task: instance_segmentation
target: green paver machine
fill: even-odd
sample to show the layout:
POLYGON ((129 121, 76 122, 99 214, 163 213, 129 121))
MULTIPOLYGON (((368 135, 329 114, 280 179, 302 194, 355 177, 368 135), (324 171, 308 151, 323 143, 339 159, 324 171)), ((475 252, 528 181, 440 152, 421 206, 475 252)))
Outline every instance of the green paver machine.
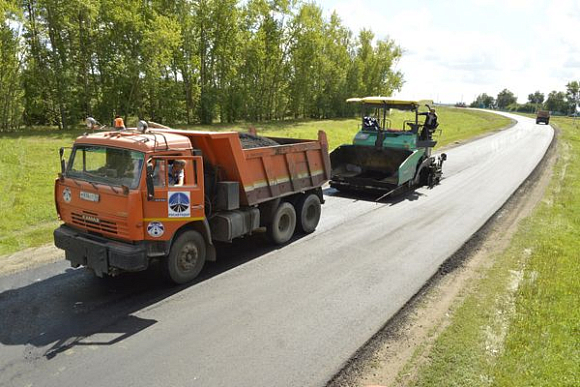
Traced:
POLYGON ((442 171, 442 165, 446 158, 445 154, 436 157, 431 155, 432 148, 438 143, 432 138, 437 126, 434 110, 430 107, 431 101, 411 101, 382 97, 348 98, 347 103, 359 103, 363 105, 361 110, 363 114, 361 129, 355 136, 352 145, 341 145, 330 154, 332 169, 330 185, 339 190, 353 190, 377 192, 383 193, 379 200, 405 188, 427 185, 431 188, 440 182, 442 171), (394 127, 389 117, 390 109, 395 109, 414 112, 414 119, 402 121, 402 127, 394 127), (424 112, 419 111, 424 105, 428 110, 424 112), (424 122, 419 122, 422 115, 426 116, 424 122))

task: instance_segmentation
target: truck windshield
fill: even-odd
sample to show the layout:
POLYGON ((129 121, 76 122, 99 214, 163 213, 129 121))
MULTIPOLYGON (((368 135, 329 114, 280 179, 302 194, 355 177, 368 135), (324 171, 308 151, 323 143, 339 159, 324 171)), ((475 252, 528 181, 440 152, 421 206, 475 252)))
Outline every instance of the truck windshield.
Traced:
POLYGON ((126 186, 131 189, 135 189, 139 184, 144 157, 143 153, 129 150, 95 145, 79 145, 73 149, 67 172, 67 177, 76 178, 96 183, 100 183, 117 186, 126 186))

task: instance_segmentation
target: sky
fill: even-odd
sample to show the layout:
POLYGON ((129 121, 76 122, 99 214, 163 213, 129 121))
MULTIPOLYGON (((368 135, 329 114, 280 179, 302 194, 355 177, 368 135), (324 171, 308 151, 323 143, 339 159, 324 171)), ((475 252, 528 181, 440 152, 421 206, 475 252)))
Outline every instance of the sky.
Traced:
POLYGON ((554 0, 550 1, 532 0, 436 0, 317 0, 328 16, 335 10, 345 25, 356 33, 363 28, 371 29, 379 39, 390 38, 403 48, 404 54, 396 67, 404 74, 405 84, 395 96, 412 99, 432 99, 437 102, 450 103, 463 102, 470 103, 483 92, 495 97, 505 87, 517 96, 520 103, 526 103, 528 95, 538 90, 547 96, 551 90, 565 91, 565 85, 572 80, 580 81, 580 0, 554 0))

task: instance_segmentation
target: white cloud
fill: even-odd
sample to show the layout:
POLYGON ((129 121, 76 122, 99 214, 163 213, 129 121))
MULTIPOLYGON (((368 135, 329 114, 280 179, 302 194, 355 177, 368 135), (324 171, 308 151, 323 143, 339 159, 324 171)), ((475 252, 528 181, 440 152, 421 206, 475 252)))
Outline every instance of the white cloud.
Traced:
POLYGON ((539 90, 547 94, 552 90, 563 90, 568 81, 580 78, 580 3, 573 0, 544 1, 504 0, 479 0, 470 2, 453 0, 441 1, 427 5, 419 1, 399 1, 359 0, 355 2, 345 0, 325 1, 323 6, 328 10, 336 10, 346 26, 355 31, 369 27, 379 38, 390 37, 403 47, 405 53, 398 66, 405 76, 406 81, 400 96, 415 98, 434 98, 445 102, 470 101, 478 94, 484 92, 494 95, 506 87, 518 95, 520 102, 525 102, 529 93, 539 90))

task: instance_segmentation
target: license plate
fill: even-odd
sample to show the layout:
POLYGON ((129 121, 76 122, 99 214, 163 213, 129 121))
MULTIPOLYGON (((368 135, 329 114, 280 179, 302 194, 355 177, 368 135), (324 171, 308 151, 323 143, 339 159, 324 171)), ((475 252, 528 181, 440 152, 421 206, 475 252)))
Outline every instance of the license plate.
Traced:
POLYGON ((80 198, 84 200, 95 202, 98 202, 99 200, 99 194, 89 192, 81 191, 80 194, 80 198))

